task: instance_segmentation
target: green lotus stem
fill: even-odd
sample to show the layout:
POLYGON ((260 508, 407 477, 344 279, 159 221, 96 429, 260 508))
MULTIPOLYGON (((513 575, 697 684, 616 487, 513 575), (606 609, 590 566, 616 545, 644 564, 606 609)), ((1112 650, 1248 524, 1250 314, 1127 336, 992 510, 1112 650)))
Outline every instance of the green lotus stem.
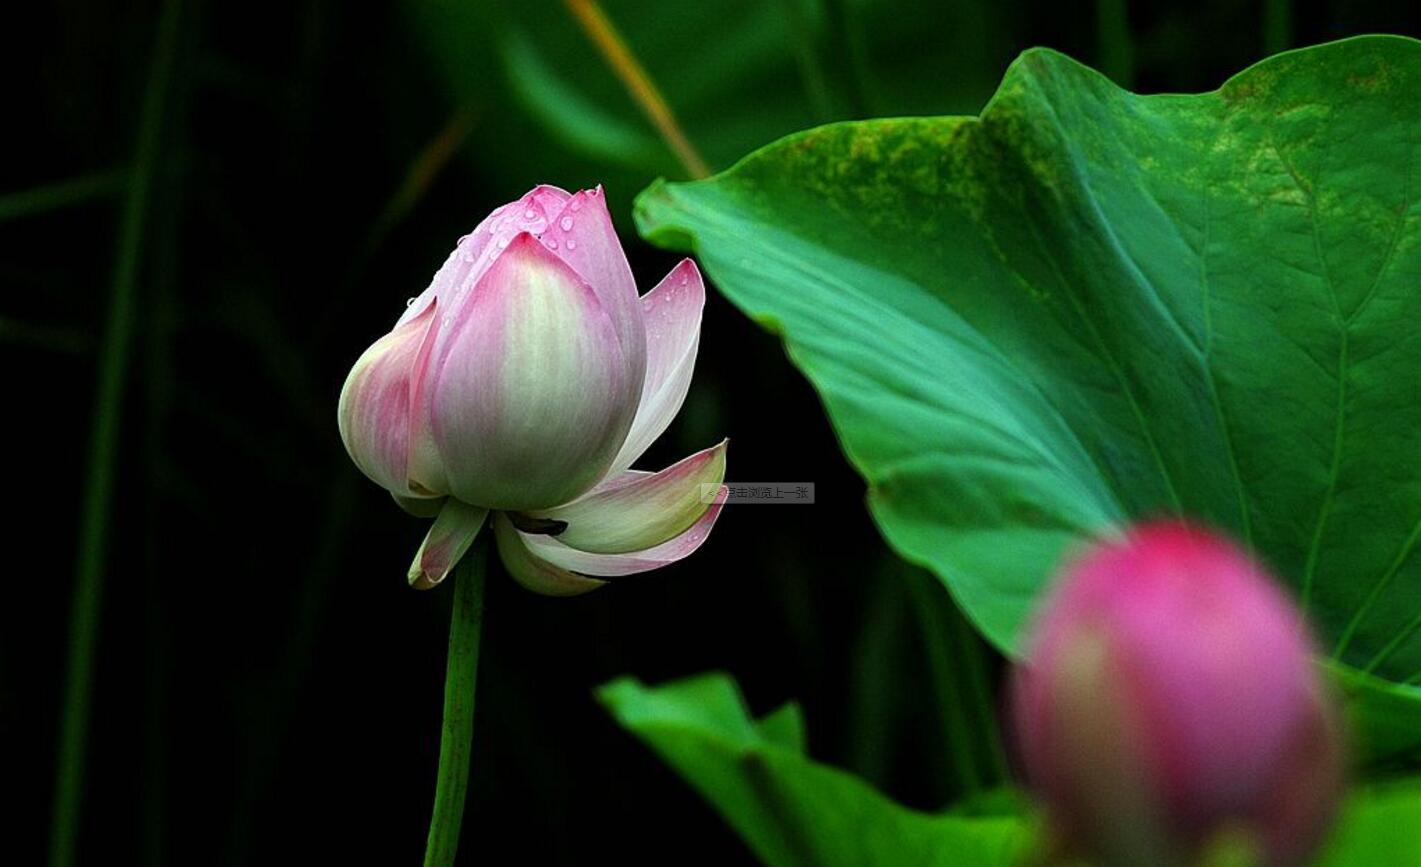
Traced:
POLYGON ((0 195, 0 221, 33 216, 68 207, 80 205, 123 193, 129 186, 129 174, 125 169, 85 175, 0 195))
POLYGON ((1134 58, 1128 23, 1127 0, 1096 0, 1096 25, 1097 49, 1100 69, 1119 86, 1129 89, 1134 83, 1134 58))
POLYGON ((445 687, 442 733, 433 811, 426 848, 425 867, 450 867, 454 864, 466 796, 470 758, 487 561, 486 535, 476 543, 455 569, 455 583, 445 687))
POLYGON ((122 211, 107 321, 98 363, 93 418, 88 454, 88 474, 81 515, 80 543, 71 600, 69 650, 60 718, 49 858, 52 867, 68 867, 74 863, 79 833, 95 651, 103 596, 108 534, 108 518, 112 500, 124 392, 130 360, 136 314, 135 298, 150 198, 160 157, 160 143, 168 85, 174 65, 182 4, 177 0, 168 0, 161 13, 141 111, 133 168, 122 211))

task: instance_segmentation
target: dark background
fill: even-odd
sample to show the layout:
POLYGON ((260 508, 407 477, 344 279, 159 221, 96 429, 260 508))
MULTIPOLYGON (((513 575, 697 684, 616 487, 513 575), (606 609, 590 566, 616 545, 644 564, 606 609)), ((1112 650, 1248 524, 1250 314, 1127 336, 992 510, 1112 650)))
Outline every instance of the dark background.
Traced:
MULTIPOLYGON (((425 529, 355 471, 336 436, 335 399, 348 367, 487 211, 541 181, 572 188, 605 183, 643 291, 677 260, 635 238, 628 203, 654 176, 683 174, 558 1, 532 8, 447 0, 386 6, 311 0, 289 3, 67 3, 42 4, 2 28, 0 62, 7 94, 0 174, 0 354, 8 511, 0 594, 0 776, 6 797, 0 861, 39 864, 47 844, 77 559, 96 555, 102 587, 78 862, 167 864, 416 863, 424 843, 437 751, 450 590, 411 592, 403 574, 425 529), (113 297, 131 275, 133 337, 127 353, 113 352, 113 297), (96 404, 95 385, 104 371, 119 376, 121 400, 96 404), (111 500, 91 499, 94 472, 112 466, 111 500), (89 454, 99 418, 115 425, 114 443, 89 454), (81 521, 86 501, 102 506, 99 523, 81 521), (170 40, 157 37, 165 8, 174 16, 170 40)), ((695 382, 683 413, 642 465, 656 468, 729 435, 732 480, 816 482, 816 506, 728 508, 705 548, 685 562, 574 600, 541 599, 497 575, 490 584, 463 862, 746 863, 750 853, 686 785, 604 715, 591 690, 624 673, 652 682, 718 668, 735 674, 757 713, 795 697, 806 709, 812 755, 862 774, 905 803, 936 809, 958 791, 931 669, 942 642, 922 640, 954 618, 947 595, 886 553, 815 397, 767 335, 711 294, 695 382)), ((1376 31, 1421 34, 1414 3, 1128 3, 860 2, 852 0, 675 3, 605 0, 616 21, 715 169, 782 134, 826 119, 977 111, 1017 51, 1037 44, 1059 48, 1143 92, 1207 90, 1275 48, 1376 31)))

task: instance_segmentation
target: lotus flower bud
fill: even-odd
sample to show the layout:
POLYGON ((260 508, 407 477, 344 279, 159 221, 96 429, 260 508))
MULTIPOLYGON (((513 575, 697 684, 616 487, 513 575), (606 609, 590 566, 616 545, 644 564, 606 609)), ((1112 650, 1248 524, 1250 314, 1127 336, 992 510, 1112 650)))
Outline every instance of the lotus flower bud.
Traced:
POLYGON ((1191 865, 1225 838, 1244 841, 1262 865, 1300 864, 1317 845, 1333 814, 1342 783, 1342 748, 1334 711, 1316 675, 1300 615, 1257 564, 1220 537, 1177 523, 1140 527, 1122 539, 1099 542, 1064 573, 1035 624, 1024 661, 1015 674, 1012 699, 1017 746, 1030 783, 1044 801, 1063 845, 1104 865, 1191 865))
POLYGON ((640 296, 599 188, 573 193, 542 185, 492 213, 459 242, 424 293, 412 299, 389 333, 372 344, 354 365, 342 390, 338 412, 341 436, 356 465, 414 515, 437 518, 409 571, 416 587, 434 586, 447 574, 491 515, 502 558, 515 578, 538 592, 564 595, 594 589, 609 577, 652 569, 686 555, 705 539, 724 497, 700 498, 701 485, 718 486, 723 479, 725 443, 698 453, 659 473, 633 472, 629 467, 669 424, 687 393, 698 345, 704 288, 694 263, 686 259, 646 296, 640 296))

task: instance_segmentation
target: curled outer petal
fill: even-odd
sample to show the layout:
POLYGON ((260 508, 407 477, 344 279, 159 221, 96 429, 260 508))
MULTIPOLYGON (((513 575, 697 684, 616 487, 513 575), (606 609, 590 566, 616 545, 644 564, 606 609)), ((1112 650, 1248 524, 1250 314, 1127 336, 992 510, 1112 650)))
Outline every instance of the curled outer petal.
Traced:
POLYGON ((597 589, 606 583, 562 569, 536 557, 530 552, 521 535, 505 515, 500 513, 494 516, 494 531, 500 558, 512 578, 531 591, 550 596, 569 596, 578 595, 597 589))
POLYGON ((624 355, 613 324, 588 284, 533 236, 521 232, 480 278, 469 301, 457 311, 432 360, 426 414, 452 497, 498 509, 530 510, 567 502, 591 488, 605 474, 629 428, 638 400, 632 367, 624 355))
POLYGON ((697 352, 705 293, 702 277, 693 260, 684 259, 640 301, 646 329, 647 366, 637 414, 625 442, 612 464, 612 471, 616 473, 629 468, 664 431, 680 409, 689 388, 697 352))
POLYGON ((416 554, 408 574, 410 585, 417 589, 429 589, 440 584, 468 550, 488 516, 488 509, 468 505, 453 499, 447 499, 416 554))
POLYGON ((438 328, 435 305, 431 305, 425 312, 393 330, 370 346, 354 365, 342 388, 338 408, 339 430, 347 451, 363 473, 393 494, 405 497, 424 495, 429 492, 411 487, 409 473, 411 445, 411 414, 412 401, 438 328))
POLYGON ((533 557, 569 572, 598 577, 614 577, 649 571, 677 561, 693 553, 707 538, 724 504, 727 491, 722 485, 716 492, 711 505, 695 523, 682 533, 663 543, 641 551, 617 554, 598 554, 578 550, 563 544, 554 537, 519 532, 518 536, 533 557))
POLYGON ((727 441, 692 455, 657 473, 628 471, 608 479, 574 502, 557 508, 534 513, 532 517, 560 522, 566 527, 556 535, 556 542, 582 551, 601 554, 618 554, 648 549, 674 538, 694 525, 712 506, 714 497, 702 493, 718 491, 725 474, 727 441))

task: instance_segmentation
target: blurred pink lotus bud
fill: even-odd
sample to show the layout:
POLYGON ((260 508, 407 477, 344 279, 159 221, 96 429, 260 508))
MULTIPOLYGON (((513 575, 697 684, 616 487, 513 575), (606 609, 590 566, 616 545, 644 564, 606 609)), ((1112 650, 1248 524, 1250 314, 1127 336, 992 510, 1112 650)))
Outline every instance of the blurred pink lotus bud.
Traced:
POLYGON ((1033 628, 1024 663, 1016 670, 1012 698, 1017 747, 1030 783, 1044 801, 1063 846, 1106 865, 1192 865, 1224 836, 1250 847, 1262 865, 1301 864, 1325 834, 1342 786, 1343 749, 1333 707, 1317 676, 1300 615, 1259 566, 1228 542, 1198 528, 1170 522, 1139 527, 1124 538, 1099 542, 1064 572, 1033 628))
POLYGON ((693 261, 684 260, 644 298, 639 294, 599 188, 573 193, 542 185, 494 211, 459 243, 427 288, 356 362, 342 389, 338 413, 342 440, 357 466, 413 514, 437 517, 409 572, 412 584, 427 588, 444 579, 492 513, 501 556, 516 579, 541 593, 571 594, 599 587, 603 578, 651 569, 686 555, 703 541, 723 502, 724 442, 658 473, 630 471, 630 466, 671 422, 687 393, 697 350, 705 287, 693 261))

